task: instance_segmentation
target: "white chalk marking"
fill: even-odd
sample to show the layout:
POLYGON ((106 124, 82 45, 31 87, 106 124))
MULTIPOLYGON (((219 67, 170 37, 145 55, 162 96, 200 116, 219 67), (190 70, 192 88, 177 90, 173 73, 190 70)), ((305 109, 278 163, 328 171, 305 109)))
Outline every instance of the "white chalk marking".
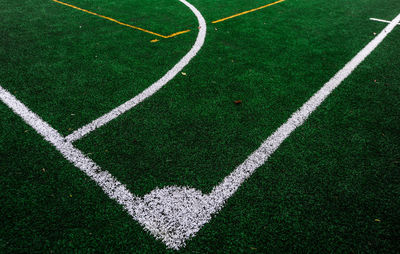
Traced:
MULTIPOLYGON (((203 194, 194 188, 171 186, 153 190, 142 198, 135 197, 119 182, 106 171, 102 171, 96 164, 62 137, 58 132, 32 112, 7 91, 0 86, 0 99, 21 117, 58 150, 62 153, 64 157, 87 174, 102 187, 109 197, 115 200, 120 204, 142 225, 157 238, 162 240, 169 248, 178 249, 185 245, 185 241, 195 235, 212 217, 237 190, 243 182, 253 174, 257 168, 264 164, 273 153, 294 130, 305 122, 308 118, 321 104, 387 36, 400 21, 400 13, 388 26, 365 47, 299 109, 281 126, 254 152, 239 166, 208 194, 203 194)), ((196 9, 183 0, 179 0, 191 8, 196 9)))
POLYGON ((67 141, 73 142, 79 139, 98 128, 106 124, 120 115, 131 109, 140 103, 154 94, 164 86, 180 72, 200 50, 204 43, 205 38, 206 34, 206 23, 200 12, 193 6, 184 0, 179 0, 183 3, 192 10, 192 11, 196 16, 198 20, 199 26, 199 32, 195 43, 189 52, 171 69, 162 77, 157 81, 138 95, 119 106, 88 124, 78 129, 66 137, 67 141))
MULTIPOLYGON (((386 23, 391 23, 391 21, 384 20, 382 19, 370 18, 370 20, 375 21, 386 23)), ((400 25, 400 23, 396 24, 399 25, 400 25)))

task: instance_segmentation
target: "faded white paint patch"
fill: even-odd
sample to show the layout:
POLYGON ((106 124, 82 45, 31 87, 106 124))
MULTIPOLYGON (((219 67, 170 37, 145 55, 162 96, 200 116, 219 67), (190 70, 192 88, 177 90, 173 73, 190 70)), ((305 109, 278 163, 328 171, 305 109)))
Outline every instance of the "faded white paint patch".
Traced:
POLYGON ((197 18, 199 25, 199 30, 197 38, 194 45, 188 53, 171 69, 162 77, 157 81, 138 95, 102 116, 75 131, 66 137, 66 140, 73 142, 79 139, 98 128, 106 124, 120 115, 131 109, 140 103, 154 94, 164 86, 178 74, 190 61, 199 51, 203 45, 205 40, 206 34, 206 23, 203 17, 199 11, 191 4, 184 0, 179 0, 189 8, 194 13, 197 18))
POLYGON ((178 249, 184 245, 185 241, 196 234, 200 230, 202 226, 210 220, 213 213, 215 211, 216 205, 208 195, 204 195, 198 190, 192 188, 184 187, 171 186, 160 189, 157 188, 149 194, 145 195, 141 204, 136 207, 136 219, 148 230, 159 239, 163 241, 169 248, 178 249))
POLYGON ((256 169, 265 163, 272 154, 295 129, 303 124, 311 114, 352 72, 384 39, 400 21, 400 13, 394 20, 316 93, 281 126, 254 152, 217 186, 213 188, 211 194, 204 194, 194 188, 172 186, 154 190, 142 198, 137 197, 130 193, 124 185, 119 182, 106 171, 102 170, 98 165, 67 141, 53 128, 19 101, 7 91, 0 86, 0 99, 49 142, 68 160, 83 171, 101 187, 106 194, 124 207, 128 213, 158 239, 162 240, 169 248, 178 249, 184 246, 186 240, 194 236, 212 217, 216 213, 222 208, 227 199, 233 195, 244 181, 252 175, 256 169))

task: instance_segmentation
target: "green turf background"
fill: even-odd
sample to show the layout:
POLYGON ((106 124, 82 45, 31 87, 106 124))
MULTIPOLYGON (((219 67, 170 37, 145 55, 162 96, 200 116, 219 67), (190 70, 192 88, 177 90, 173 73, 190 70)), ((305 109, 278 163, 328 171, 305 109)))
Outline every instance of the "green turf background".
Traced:
MULTIPOLYGON (((75 144, 102 167, 113 174, 135 194, 143 195, 155 188, 170 185, 186 185, 208 192, 250 154, 265 139, 379 32, 385 27, 384 23, 369 21, 370 17, 392 20, 400 11, 400 4, 393 0, 321 1, 289 0, 275 6, 219 24, 211 24, 210 21, 266 4, 266 1, 190 1, 201 11, 208 22, 206 43, 200 52, 184 70, 186 76, 179 75, 157 94, 127 113, 75 144), (233 100, 243 100, 242 105, 234 105, 233 100)), ((400 104, 400 86, 399 51, 400 31, 397 27, 370 56, 278 150, 239 190, 228 202, 224 209, 180 252, 202 253, 229 252, 398 252, 400 195, 400 104)), ((1 84, 63 134, 67 134, 134 96, 159 78, 189 50, 195 39, 196 18, 177 1, 68 1, 83 8, 161 33, 168 34, 188 28, 193 32, 171 39, 150 44, 154 36, 130 29, 49 1, 28 0, 18 1, 0 0, 0 38, 1 84)), ((0 251, 5 252, 166 252, 165 246, 148 234, 92 182, 1 103, 0 146, 0 191, 1 208, 0 251)))

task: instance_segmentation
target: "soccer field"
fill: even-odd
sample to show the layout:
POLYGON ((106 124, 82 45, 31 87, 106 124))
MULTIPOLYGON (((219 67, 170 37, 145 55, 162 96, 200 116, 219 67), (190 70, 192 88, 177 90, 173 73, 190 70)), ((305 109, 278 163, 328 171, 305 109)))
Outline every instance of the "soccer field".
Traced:
POLYGON ((0 117, 0 184, 1 206, 0 253, 63 253, 67 252, 88 253, 203 253, 372 252, 399 253, 400 230, 400 0, 230 0, 129 0, 0 0, 0 117))

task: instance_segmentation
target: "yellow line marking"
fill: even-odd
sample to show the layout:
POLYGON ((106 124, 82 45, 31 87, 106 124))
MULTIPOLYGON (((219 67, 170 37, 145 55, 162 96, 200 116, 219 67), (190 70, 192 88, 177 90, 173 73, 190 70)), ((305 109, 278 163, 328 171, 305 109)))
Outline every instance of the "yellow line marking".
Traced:
POLYGON ((156 33, 139 27, 124 23, 112 18, 86 10, 70 4, 56 0, 51 0, 53 1, 60 4, 79 10, 89 14, 97 16, 108 20, 116 23, 120 25, 132 28, 147 33, 163 38, 169 38, 174 37, 181 34, 189 32, 191 30, 188 30, 177 32, 167 36, 156 33))
POLYGON ((286 0, 278 0, 278 1, 262 6, 257 8, 242 12, 231 16, 214 21, 211 22, 213 23, 217 23, 222 22, 226 20, 230 19, 243 15, 259 10, 265 8, 282 2, 286 0))
POLYGON ((165 36, 165 38, 169 38, 174 37, 178 35, 190 32, 192 30, 186 30, 178 32, 177 32, 167 36, 165 36))
MULTIPOLYGON (((124 23, 112 18, 84 9, 81 8, 58 0, 51 0, 54 2, 73 8, 84 12, 93 15, 97 16, 116 23, 120 25, 135 29, 147 33, 160 37, 165 39, 170 38, 186 33, 190 32, 192 30, 187 30, 181 31, 168 35, 164 35, 147 30, 139 27, 124 23)), ((246 11, 227 17, 214 21, 210 22, 216 24, 217 23, 243 15, 274 5, 286 1, 284 0, 279 0, 277 1, 269 4, 253 9, 246 11)), ((151 42, 156 42, 159 40, 151 40, 151 42)))
POLYGON ((153 43, 158 42, 160 40, 156 39, 154 39, 149 42, 153 43))

